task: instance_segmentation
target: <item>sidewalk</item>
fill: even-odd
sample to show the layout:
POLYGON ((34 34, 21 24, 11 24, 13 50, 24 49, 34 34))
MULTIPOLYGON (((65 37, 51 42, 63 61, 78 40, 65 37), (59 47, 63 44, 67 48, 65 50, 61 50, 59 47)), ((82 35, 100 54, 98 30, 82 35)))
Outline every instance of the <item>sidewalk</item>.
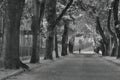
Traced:
MULTIPOLYGON (((14 70, 4 69, 0 69, 0 80, 5 80, 12 76, 14 76, 24 72, 24 70, 22 69, 14 70)), ((28 60, 23 61, 23 63, 27 64, 30 68, 30 70, 43 66, 44 66, 53 62, 55 61, 53 60, 44 60, 42 56, 40 59, 40 63, 35 64, 31 64, 30 65, 29 60, 28 60)))
POLYGON ((104 59, 117 65, 120 66, 120 59, 116 59, 116 57, 113 57, 107 56, 102 58, 104 58, 104 59))
POLYGON ((96 53, 98 57, 100 57, 110 62, 112 62, 112 63, 117 65, 120 66, 120 59, 118 59, 115 57, 107 56, 103 56, 100 54, 98 54, 96 53))
MULTIPOLYGON (((116 57, 106 56, 105 57, 100 54, 98 54, 92 51, 86 51, 84 50, 80 52, 83 54, 97 54, 95 55, 104 59, 117 65, 120 66, 120 59, 116 59, 116 57)), ((79 54, 79 51, 75 51, 75 53, 79 54)))

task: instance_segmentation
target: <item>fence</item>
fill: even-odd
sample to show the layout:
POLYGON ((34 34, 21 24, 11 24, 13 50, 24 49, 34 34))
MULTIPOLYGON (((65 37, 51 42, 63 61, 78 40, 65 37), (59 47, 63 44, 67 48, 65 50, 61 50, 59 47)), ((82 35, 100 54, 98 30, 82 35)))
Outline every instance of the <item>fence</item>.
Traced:
MULTIPOLYGON (((22 30, 20 33, 20 40, 19 49, 20 59, 25 60, 30 58, 31 57, 32 49, 32 35, 30 34, 24 34, 22 30)), ((45 53, 45 41, 44 43, 45 39, 43 42, 43 40, 41 36, 40 41, 39 48, 40 56, 43 56, 45 53)), ((2 46, 3 40, 1 36, 0 39, 0 56, 2 52, 2 46)))
MULTIPOLYGON (((31 34, 24 34, 22 31, 20 34, 20 56, 22 60, 23 60, 27 59, 31 57, 32 47, 32 38, 33 38, 31 34)), ((39 43, 38 47, 40 54, 39 52, 40 56, 43 56, 45 53, 45 43, 44 45, 45 41, 44 43, 45 39, 43 42, 43 39, 40 35, 39 38, 39 43)))

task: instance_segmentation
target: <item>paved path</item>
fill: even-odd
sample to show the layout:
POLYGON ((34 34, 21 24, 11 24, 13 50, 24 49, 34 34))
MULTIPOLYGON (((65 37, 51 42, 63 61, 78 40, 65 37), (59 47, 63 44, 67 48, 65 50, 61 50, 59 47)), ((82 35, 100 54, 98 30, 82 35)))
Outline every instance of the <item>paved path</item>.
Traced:
POLYGON ((52 63, 49 65, 47 65, 38 69, 32 70, 34 71, 24 73, 16 77, 12 77, 12 78, 8 80, 120 80, 120 67, 119 67, 116 65, 98 57, 92 54, 84 54, 80 55, 76 54, 76 55, 69 57, 67 57, 65 58, 52 63))

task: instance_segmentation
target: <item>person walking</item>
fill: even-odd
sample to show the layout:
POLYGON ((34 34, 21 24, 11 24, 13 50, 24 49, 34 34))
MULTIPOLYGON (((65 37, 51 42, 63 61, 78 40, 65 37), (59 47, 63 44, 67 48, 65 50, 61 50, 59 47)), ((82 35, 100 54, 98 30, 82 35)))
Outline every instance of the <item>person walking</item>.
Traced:
POLYGON ((79 55, 81 52, 82 44, 82 40, 80 38, 79 43, 79 55))
POLYGON ((81 51, 81 50, 80 46, 79 49, 79 55, 81 51))

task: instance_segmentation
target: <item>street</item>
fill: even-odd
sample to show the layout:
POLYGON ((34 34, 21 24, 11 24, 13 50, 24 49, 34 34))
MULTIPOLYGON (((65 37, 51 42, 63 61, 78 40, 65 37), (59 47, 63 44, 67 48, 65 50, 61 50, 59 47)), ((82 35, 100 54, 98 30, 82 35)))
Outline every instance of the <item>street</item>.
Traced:
POLYGON ((32 71, 23 73, 17 76, 15 76, 10 79, 7 80, 120 80, 120 67, 99 57, 94 54, 77 54, 70 56, 68 58, 68 56, 64 58, 50 64, 33 70, 32 71))

